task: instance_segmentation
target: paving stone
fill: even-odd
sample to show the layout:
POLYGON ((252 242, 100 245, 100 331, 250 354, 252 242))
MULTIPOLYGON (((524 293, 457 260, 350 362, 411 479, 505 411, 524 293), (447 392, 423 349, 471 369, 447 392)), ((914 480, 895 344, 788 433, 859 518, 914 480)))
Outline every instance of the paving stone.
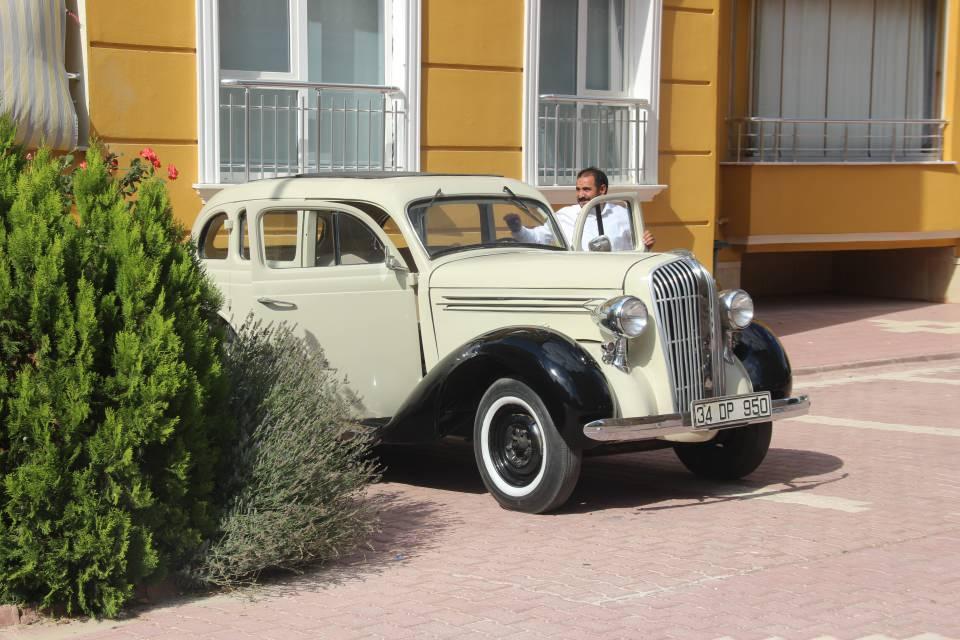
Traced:
MULTIPOLYGON (((18 640, 190 638, 430 638, 560 638, 672 640, 766 640, 829 640, 960 640, 960 477, 956 472, 957 439, 950 435, 846 426, 816 416, 927 428, 959 429, 960 385, 937 382, 960 379, 960 360, 953 359, 810 373, 795 380, 798 390, 808 385, 814 402, 811 421, 776 425, 770 454, 757 472, 737 483, 710 483, 691 476, 669 450, 584 459, 581 479, 568 506, 549 516, 529 516, 503 510, 482 490, 470 447, 420 448, 390 453, 384 480, 368 492, 382 504, 383 529, 370 551, 264 588, 255 598, 222 596, 138 610, 136 622, 94 627, 43 624, 3 628, 0 635, 18 640), (850 503, 866 507, 848 512, 836 507, 850 503)), ((951 335, 890 332, 877 318, 899 322, 960 321, 960 305, 937 306, 844 301, 832 309, 825 303, 791 314, 789 305, 770 308, 793 361, 811 370, 858 359, 896 358, 960 348, 960 339, 951 335)))

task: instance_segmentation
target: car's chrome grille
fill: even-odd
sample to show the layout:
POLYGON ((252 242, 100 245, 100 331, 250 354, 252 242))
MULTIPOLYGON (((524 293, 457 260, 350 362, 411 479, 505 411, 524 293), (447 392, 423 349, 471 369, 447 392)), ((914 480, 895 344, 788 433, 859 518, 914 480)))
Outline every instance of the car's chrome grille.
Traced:
POLYGON ((658 267, 651 276, 655 300, 656 316, 672 381, 675 410, 679 412, 687 412, 692 401, 716 395, 713 374, 713 334, 711 280, 697 262, 681 259, 658 267))

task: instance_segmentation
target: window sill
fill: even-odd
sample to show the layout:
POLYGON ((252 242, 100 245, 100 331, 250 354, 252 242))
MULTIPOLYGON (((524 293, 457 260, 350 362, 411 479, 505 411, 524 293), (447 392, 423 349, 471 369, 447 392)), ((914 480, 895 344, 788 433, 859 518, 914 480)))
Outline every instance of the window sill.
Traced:
POLYGON ((223 189, 234 185, 234 183, 198 183, 192 185, 193 188, 197 193, 204 204, 211 198, 223 189))
POLYGON ((892 162, 864 161, 780 161, 721 161, 720 166, 778 166, 797 167, 820 166, 865 166, 880 167, 903 166, 956 166, 958 161, 937 160, 939 161, 896 161, 892 162))
MULTIPOLYGON (((655 184, 651 185, 610 185, 609 194, 629 194, 636 195, 641 202, 650 202, 662 191, 666 189, 668 185, 655 184)), ((568 186, 537 186, 538 190, 543 194, 551 205, 570 205, 576 203, 576 191, 574 185, 568 186)))

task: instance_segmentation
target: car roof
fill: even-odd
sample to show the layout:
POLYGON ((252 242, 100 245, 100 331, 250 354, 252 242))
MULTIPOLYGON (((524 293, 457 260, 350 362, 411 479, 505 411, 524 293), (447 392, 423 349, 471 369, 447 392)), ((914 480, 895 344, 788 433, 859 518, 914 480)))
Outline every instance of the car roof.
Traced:
POLYGON ((290 177, 256 180, 227 187, 211 197, 203 209, 207 210, 233 203, 252 200, 289 199, 345 200, 366 201, 394 210, 401 209, 414 199, 434 197, 440 190, 440 196, 461 195, 481 195, 504 196, 504 186, 518 196, 544 201, 543 195, 533 187, 514 179, 494 175, 399 172, 352 172, 346 173, 304 174, 290 177))

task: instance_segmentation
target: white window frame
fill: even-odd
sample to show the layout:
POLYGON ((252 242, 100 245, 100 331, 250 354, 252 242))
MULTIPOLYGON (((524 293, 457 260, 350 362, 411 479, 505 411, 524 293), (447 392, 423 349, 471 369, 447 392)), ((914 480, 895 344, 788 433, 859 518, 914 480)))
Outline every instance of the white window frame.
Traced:
MULTIPOLYGON (((402 153, 405 165, 410 170, 420 170, 420 110, 421 0, 381 0, 384 4, 384 84, 398 87, 405 93, 407 114, 402 153)), ((196 0, 198 104, 198 177, 194 187, 204 201, 224 187, 219 178, 219 93, 221 77, 219 54, 219 0, 196 0)), ((289 80, 306 79, 305 62, 308 58, 307 41, 301 35, 306 32, 307 6, 303 0, 288 0, 290 8, 290 55, 291 67, 289 72, 258 72, 229 70, 229 78, 253 80, 289 80)))
POLYGON ((577 96, 616 97, 631 97, 630 87, 633 79, 627 77, 626 70, 635 64, 639 64, 639 48, 635 40, 629 37, 634 30, 637 10, 635 2, 631 0, 624 0, 624 46, 622 67, 620 72, 623 89, 618 91, 606 90, 588 89, 586 85, 587 67, 587 49, 589 0, 578 0, 577 33, 577 96))
MULTIPOLYGON (((649 183, 642 185, 611 185, 610 192, 627 192, 636 194, 641 201, 649 201, 666 186, 658 184, 660 61, 662 14, 662 0, 625 0, 625 15, 624 62, 629 72, 624 73, 624 91, 587 90, 586 83, 587 0, 579 0, 578 8, 577 83, 579 97, 625 97, 645 99, 649 102, 647 129, 645 139, 645 171, 649 183)), ((537 186, 538 136, 540 20, 541 0, 525 0, 525 58, 524 71, 522 168, 524 181, 536 186, 544 193, 552 204, 571 204, 576 201, 574 186, 537 186)))

